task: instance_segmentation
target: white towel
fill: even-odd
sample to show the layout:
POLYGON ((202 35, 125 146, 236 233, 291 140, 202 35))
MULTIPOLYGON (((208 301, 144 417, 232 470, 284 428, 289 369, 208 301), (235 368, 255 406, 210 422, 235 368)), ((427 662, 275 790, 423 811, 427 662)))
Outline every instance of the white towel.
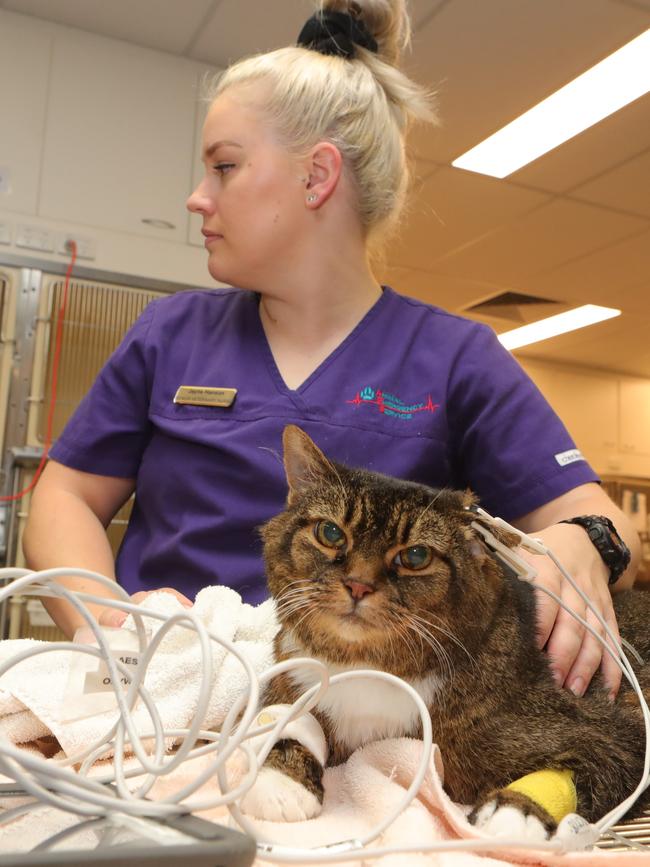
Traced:
MULTIPOLYGON (((89 747, 103 737, 117 717, 115 710, 71 722, 65 720, 70 715, 65 696, 71 664, 77 656, 73 651, 56 650, 56 644, 25 639, 0 642, 0 663, 28 647, 48 647, 48 652, 18 663, 0 678, 0 733, 15 743, 23 743, 49 733, 56 737, 66 755, 71 756, 89 747)), ((164 637, 148 668, 144 682, 157 707, 164 729, 186 728, 194 718, 203 671, 199 639, 193 631, 176 626, 164 637)), ((258 674, 273 664, 273 639, 278 629, 273 600, 269 600, 256 607, 243 603, 237 592, 225 587, 207 587, 198 593, 193 610, 209 630, 232 642, 247 657, 258 674)), ((249 686, 246 673, 235 657, 215 642, 211 642, 213 667, 211 697, 204 728, 218 728, 235 699, 249 686)), ((143 606, 168 615, 186 611, 173 594, 159 592, 147 597, 143 606)), ((152 725, 146 709, 140 702, 132 715, 137 729, 142 735, 151 731, 152 725)), ((146 631, 152 636, 160 629, 161 621, 145 618, 146 631)), ((124 627, 133 626, 130 617, 124 627)))

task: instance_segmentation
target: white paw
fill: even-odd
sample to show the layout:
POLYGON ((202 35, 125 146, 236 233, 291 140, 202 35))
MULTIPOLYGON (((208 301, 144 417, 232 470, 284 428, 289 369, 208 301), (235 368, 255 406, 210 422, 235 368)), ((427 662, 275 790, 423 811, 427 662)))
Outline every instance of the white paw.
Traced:
POLYGON ((532 842, 538 842, 547 840, 549 836, 542 822, 534 815, 526 815, 517 808, 511 805, 497 806, 494 800, 483 805, 478 811, 475 818, 474 825, 485 833, 490 835, 518 839, 523 839, 532 842))
POLYGON ((299 821, 313 818, 321 813, 321 804, 316 796, 302 785, 280 771, 272 768, 262 767, 253 786, 245 796, 240 805, 243 813, 259 819, 271 821, 299 821))

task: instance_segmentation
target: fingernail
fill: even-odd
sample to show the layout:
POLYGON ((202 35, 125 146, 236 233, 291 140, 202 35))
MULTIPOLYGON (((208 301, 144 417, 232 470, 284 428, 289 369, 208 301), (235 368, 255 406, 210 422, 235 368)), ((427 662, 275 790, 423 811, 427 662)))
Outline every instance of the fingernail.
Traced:
POLYGON ((117 611, 105 618, 104 624, 112 628, 118 628, 123 625, 128 615, 124 612, 117 612, 117 611))
POLYGON ((557 668, 551 667, 551 672, 554 680, 557 686, 561 687, 563 683, 563 676, 561 671, 557 668))
POLYGON ((610 692, 608 696, 608 700, 612 703, 614 703, 616 699, 616 693, 614 692, 610 692))
POLYGON ((576 677, 570 686, 571 692, 578 697, 580 697, 584 694, 585 688, 584 680, 580 677, 576 677))

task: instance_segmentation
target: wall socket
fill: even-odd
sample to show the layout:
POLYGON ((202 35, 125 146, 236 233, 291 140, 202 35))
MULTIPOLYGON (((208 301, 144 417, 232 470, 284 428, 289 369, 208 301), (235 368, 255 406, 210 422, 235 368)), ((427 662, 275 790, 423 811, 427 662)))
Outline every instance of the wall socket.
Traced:
POLYGON ((15 242, 16 246, 44 252, 54 252, 54 238, 51 232, 41 227, 25 225, 19 225, 16 229, 16 235, 15 242))
POLYGON ((69 245, 70 240, 75 240, 77 247, 77 258, 82 259, 95 259, 96 253, 95 241, 93 239, 72 233, 66 233, 57 235, 56 242, 56 252, 63 255, 69 256, 71 252, 69 245))

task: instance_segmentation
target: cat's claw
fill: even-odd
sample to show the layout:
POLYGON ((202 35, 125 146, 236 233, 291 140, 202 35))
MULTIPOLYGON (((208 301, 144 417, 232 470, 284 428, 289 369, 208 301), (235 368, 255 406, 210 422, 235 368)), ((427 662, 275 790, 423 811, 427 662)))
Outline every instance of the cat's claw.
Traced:
POLYGON ((539 842, 548 840, 550 835, 542 822, 535 816, 531 814, 525 814, 515 806, 509 805, 497 805, 496 800, 491 800, 479 808, 472 817, 474 826, 489 835, 525 840, 531 842, 539 842))
POLYGON ((262 767, 253 786, 243 799, 240 805, 243 813, 256 818, 271 821, 300 821, 313 818, 320 814, 322 806, 318 798, 304 786, 285 774, 273 768, 262 767))

